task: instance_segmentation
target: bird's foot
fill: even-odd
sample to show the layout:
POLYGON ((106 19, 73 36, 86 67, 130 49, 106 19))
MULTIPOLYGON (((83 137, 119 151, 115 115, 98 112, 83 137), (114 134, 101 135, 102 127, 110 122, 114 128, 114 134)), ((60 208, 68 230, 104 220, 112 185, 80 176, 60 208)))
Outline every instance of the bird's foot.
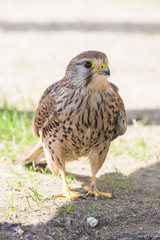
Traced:
POLYGON ((94 195, 96 200, 97 200, 99 196, 111 198, 115 197, 114 196, 113 194, 109 193, 101 192, 97 190, 99 189, 95 188, 90 188, 89 186, 85 186, 84 188, 85 192, 86 190, 87 192, 86 196, 90 195, 94 195))
POLYGON ((69 187, 68 188, 62 191, 61 193, 53 195, 53 197, 57 198, 58 197, 64 197, 68 199, 73 200, 80 198, 86 198, 84 196, 80 195, 79 195, 76 193, 72 191, 71 190, 69 187))

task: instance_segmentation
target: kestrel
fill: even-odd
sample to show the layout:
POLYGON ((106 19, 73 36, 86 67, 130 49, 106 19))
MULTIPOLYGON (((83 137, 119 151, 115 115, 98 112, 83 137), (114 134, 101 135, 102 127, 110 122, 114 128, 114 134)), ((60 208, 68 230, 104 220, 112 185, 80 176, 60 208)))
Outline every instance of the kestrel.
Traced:
POLYGON ((34 135, 39 137, 41 135, 43 147, 49 168, 54 173, 60 173, 62 178, 63 184, 62 192, 54 195, 54 197, 66 197, 70 199, 78 198, 80 196, 71 190, 67 183, 65 175, 65 166, 68 161, 78 160, 81 157, 86 157, 89 159, 92 173, 92 180, 91 187, 87 186, 84 188, 89 194, 93 195, 97 198, 98 195, 105 196, 111 198, 112 194, 99 191, 96 186, 96 174, 104 162, 111 142, 120 135, 124 134, 126 130, 126 114, 123 101, 118 93, 118 89, 115 85, 108 81, 108 77, 110 73, 107 56, 103 53, 98 51, 87 51, 80 54, 71 60, 67 67, 65 75, 63 79, 54 83, 46 89, 41 98, 35 114, 32 127, 34 135))

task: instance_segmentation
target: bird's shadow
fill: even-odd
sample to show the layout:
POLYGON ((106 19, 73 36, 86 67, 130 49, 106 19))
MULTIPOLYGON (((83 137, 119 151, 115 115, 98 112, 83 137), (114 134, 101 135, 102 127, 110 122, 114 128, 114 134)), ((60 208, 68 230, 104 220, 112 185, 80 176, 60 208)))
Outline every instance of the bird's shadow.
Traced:
MULTIPOLYGON (((107 173, 98 177, 97 178, 96 185, 98 190, 101 191, 106 192, 104 191, 109 192, 115 195, 116 194, 120 194, 119 189, 119 188, 123 188, 121 190, 128 192, 131 187, 131 180, 119 172, 114 172, 112 173, 107 173)), ((80 193, 85 194, 86 192, 84 189, 85 186, 91 186, 91 177, 78 174, 76 174, 74 173, 73 175, 76 180, 77 181, 81 182, 81 186, 83 187, 75 187, 77 186, 72 187, 72 190, 80 193)), ((69 176, 70 174, 70 172, 66 172, 66 175, 69 176)))
MULTIPOLYGON (((97 186, 100 191, 109 191, 115 194, 117 198, 109 199, 101 199, 95 200, 94 197, 90 196, 85 199, 80 199, 76 201, 65 201, 57 210, 57 211, 49 221, 44 223, 39 223, 35 226, 34 224, 25 224, 22 228, 24 232, 24 239, 70 239, 74 240, 79 239, 98 239, 96 240, 105 239, 119 239, 123 238, 128 239, 139 239, 138 236, 154 236, 155 233, 159 233, 160 209, 160 175, 159 171, 160 167, 160 163, 157 163, 148 167, 140 169, 134 172, 129 177, 125 176, 119 172, 106 173, 97 178, 97 186), (98 223, 96 227, 90 227, 86 222, 88 217, 93 217, 97 219, 98 223)), ((74 174, 75 180, 71 180, 70 184, 73 190, 84 194, 83 187, 90 182, 90 177, 79 174, 74 174), (82 188, 76 187, 76 182, 81 182, 82 188)), ((10 226, 5 223, 0 225, 0 239, 7 239, 12 230, 10 226)), ((15 226, 20 226, 21 223, 15 223, 15 226)), ((15 240, 21 238, 16 236, 15 240)), ((153 238, 145 238, 149 240, 153 238)), ((68 176, 70 173, 66 172, 68 176)), ((55 206, 53 203, 53 209, 55 206)))

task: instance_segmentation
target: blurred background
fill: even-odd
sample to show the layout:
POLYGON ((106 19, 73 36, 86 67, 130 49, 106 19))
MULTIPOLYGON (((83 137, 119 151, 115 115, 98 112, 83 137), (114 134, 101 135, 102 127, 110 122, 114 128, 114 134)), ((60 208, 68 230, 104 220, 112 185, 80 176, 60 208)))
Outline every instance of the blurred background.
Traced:
POLYGON ((36 107, 41 95, 46 88, 55 81, 59 80, 64 76, 66 67, 69 61, 76 55, 83 51, 90 50, 97 50, 102 51, 108 55, 111 74, 110 81, 116 84, 120 90, 120 94, 124 100, 129 116, 129 121, 134 117, 141 117, 142 111, 146 121, 160 121, 160 24, 160 0, 136 0, 132 1, 122 0, 103 0, 99 1, 83 0, 79 1, 69 0, 0 0, 0 107, 3 108, 4 104, 15 107, 19 110, 35 111, 36 107))

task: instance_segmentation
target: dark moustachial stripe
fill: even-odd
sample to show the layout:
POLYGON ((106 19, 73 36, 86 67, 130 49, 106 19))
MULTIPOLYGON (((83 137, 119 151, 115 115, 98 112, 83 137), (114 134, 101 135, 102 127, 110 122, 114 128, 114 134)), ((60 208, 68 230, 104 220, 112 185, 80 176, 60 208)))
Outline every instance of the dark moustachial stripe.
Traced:
POLYGON ((92 75, 90 75, 87 77, 86 77, 85 81, 86 79, 85 87, 89 86, 88 85, 92 80, 92 75))

